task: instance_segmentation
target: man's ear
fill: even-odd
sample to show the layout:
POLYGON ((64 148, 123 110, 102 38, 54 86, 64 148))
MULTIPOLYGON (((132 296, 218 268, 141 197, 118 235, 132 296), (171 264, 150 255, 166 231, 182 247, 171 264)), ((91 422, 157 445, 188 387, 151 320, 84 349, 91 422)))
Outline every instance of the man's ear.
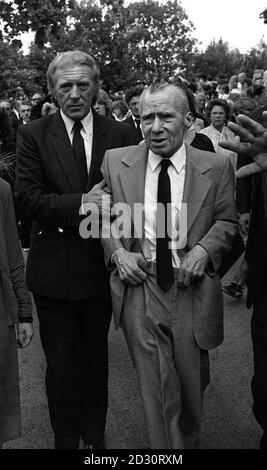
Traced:
POLYGON ((189 129, 192 124, 194 120, 194 119, 193 115, 191 111, 188 111, 185 116, 184 123, 184 125, 185 129, 189 129))

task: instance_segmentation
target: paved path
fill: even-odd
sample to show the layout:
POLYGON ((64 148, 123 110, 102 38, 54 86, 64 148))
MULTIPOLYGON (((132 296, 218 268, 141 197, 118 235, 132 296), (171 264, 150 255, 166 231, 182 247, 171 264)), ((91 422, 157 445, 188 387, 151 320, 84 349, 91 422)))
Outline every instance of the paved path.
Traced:
MULTIPOLYGON (((250 335, 250 322, 251 312, 246 309, 244 300, 238 301, 225 296, 225 342, 218 348, 210 352, 211 376, 211 382, 206 392, 205 396, 201 437, 201 449, 257 449, 261 431, 254 419, 251 410, 250 380, 252 373, 252 349, 250 335)), ((110 332, 110 383, 109 408, 106 432, 106 444, 109 449, 141 449, 146 447, 146 440, 141 403, 135 375, 122 333, 114 331, 113 323, 110 332)), ((53 449, 53 437, 49 421, 44 386, 45 363, 38 332, 38 322, 35 317, 35 336, 32 344, 28 349, 19 351, 22 411, 23 415, 23 434, 21 438, 6 444, 4 448, 27 449, 53 449)))

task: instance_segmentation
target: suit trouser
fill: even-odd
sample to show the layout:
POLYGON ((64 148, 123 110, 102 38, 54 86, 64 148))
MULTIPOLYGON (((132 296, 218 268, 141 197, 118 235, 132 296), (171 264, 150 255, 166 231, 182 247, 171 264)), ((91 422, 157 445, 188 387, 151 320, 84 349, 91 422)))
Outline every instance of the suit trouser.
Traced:
POLYGON ((71 301, 50 298, 34 295, 40 326, 40 336, 47 362, 46 381, 46 389, 51 423, 55 434, 56 443, 65 438, 72 438, 74 447, 78 447, 80 436, 87 443, 97 443, 103 441, 107 410, 108 390, 108 333, 111 315, 110 299, 103 297, 89 298, 71 301))
POLYGON ((199 433, 201 420, 203 392, 209 381, 209 369, 208 352, 200 349, 195 340, 192 328, 192 288, 180 289, 177 284, 177 278, 169 291, 165 293, 157 286, 155 274, 150 273, 144 283, 138 287, 128 286, 126 289, 124 307, 121 323, 139 380, 150 447, 156 449, 172 449, 199 448, 199 433))
POLYGON ((255 301, 251 322, 251 332, 253 345, 254 361, 254 374, 251 383, 253 399, 253 412, 256 419, 265 432, 267 432, 267 373, 266 369, 267 355, 267 284, 265 278, 263 287, 256 302, 255 301))

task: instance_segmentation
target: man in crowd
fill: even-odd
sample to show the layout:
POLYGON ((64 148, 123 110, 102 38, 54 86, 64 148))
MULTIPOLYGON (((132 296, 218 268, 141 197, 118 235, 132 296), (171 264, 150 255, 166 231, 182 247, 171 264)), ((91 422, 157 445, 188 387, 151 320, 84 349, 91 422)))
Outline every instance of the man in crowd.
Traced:
POLYGON ((42 95, 39 93, 34 93, 31 99, 31 102, 32 106, 36 106, 42 99, 42 95))
POLYGON ((195 95, 195 99, 196 117, 197 117, 203 120, 204 124, 204 128, 205 127, 209 126, 209 123, 207 115, 205 111, 206 99, 206 97, 204 93, 200 92, 195 95))
POLYGON ((140 124, 139 103, 141 94, 142 94, 142 88, 139 86, 129 90, 126 94, 125 100, 131 112, 131 116, 123 121, 126 123, 130 125, 136 140, 137 145, 142 139, 143 141, 143 135, 142 130, 140 124))
POLYGON ((101 245, 98 239, 82 239, 79 234, 79 224, 84 216, 79 214, 81 203, 99 202, 100 189, 92 187, 102 179, 100 168, 104 152, 108 149, 133 144, 130 130, 127 126, 97 114, 91 109, 91 104, 99 89, 99 71, 92 57, 80 51, 59 53, 49 66, 47 75, 49 90, 57 101, 60 109, 56 113, 34 121, 19 128, 17 157, 16 200, 22 216, 31 217, 34 221, 26 274, 28 287, 33 293, 40 324, 40 335, 47 362, 46 387, 51 422, 55 435, 55 449, 79 448, 80 437, 85 448, 103 448, 104 433, 107 408, 107 381, 108 377, 107 340, 111 314, 109 283, 101 245))
POLYGON ((23 125, 29 123, 30 121, 31 109, 32 107, 30 102, 26 101, 22 101, 20 105, 20 116, 22 120, 22 123, 23 125))
POLYGON ((198 448, 203 392, 209 381, 208 350, 219 345, 223 339, 223 305, 220 281, 217 273, 223 258, 230 248, 237 230, 237 219, 234 200, 234 178, 233 169, 228 158, 219 155, 214 159, 214 153, 198 150, 184 144, 184 136, 193 121, 184 89, 170 83, 153 84, 143 92, 140 101, 140 113, 145 142, 131 148, 107 151, 102 168, 106 186, 105 191, 110 193, 114 203, 112 211, 116 211, 116 203, 126 202, 132 210, 136 203, 144 204, 144 222, 141 228, 133 221, 130 235, 122 234, 122 238, 102 239, 109 265, 114 267, 111 276, 111 288, 115 323, 122 326, 137 373, 141 390, 149 440, 152 448, 171 449, 198 448), (177 238, 177 226, 182 227, 186 222, 178 213, 183 214, 183 202, 187 205, 186 243, 177 238), (171 205, 171 217, 164 217, 171 205))
POLYGON ((11 116, 12 107, 10 101, 3 98, 4 99, 0 99, 0 108, 5 110, 9 117, 10 116, 11 116))
MULTIPOLYGON (((267 376, 266 372, 267 350, 267 250, 267 178, 267 130, 260 124, 244 115, 239 115, 237 124, 229 123, 229 127, 240 136, 241 142, 226 142, 219 144, 225 148, 231 149, 249 157, 255 161, 239 169, 236 175, 242 177, 255 175, 252 195, 250 224, 245 255, 248 266, 247 287, 248 285, 247 302, 248 309, 253 305, 253 312, 251 322, 251 333, 253 345, 254 361, 254 373, 251 384, 253 399, 253 411, 257 421, 263 429, 263 434, 260 443, 260 449, 267 449, 267 376)), ((262 116, 267 117, 266 111, 262 116)))

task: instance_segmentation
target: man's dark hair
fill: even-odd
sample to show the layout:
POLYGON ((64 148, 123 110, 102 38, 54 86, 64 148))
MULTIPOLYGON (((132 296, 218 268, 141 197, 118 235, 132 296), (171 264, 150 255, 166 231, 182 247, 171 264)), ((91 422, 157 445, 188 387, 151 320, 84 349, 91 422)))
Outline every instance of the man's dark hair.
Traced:
POLYGON ((128 105, 130 101, 133 97, 137 96, 141 96, 141 95, 143 91, 143 87, 139 86, 132 88, 127 91, 126 93, 125 100, 128 105))

